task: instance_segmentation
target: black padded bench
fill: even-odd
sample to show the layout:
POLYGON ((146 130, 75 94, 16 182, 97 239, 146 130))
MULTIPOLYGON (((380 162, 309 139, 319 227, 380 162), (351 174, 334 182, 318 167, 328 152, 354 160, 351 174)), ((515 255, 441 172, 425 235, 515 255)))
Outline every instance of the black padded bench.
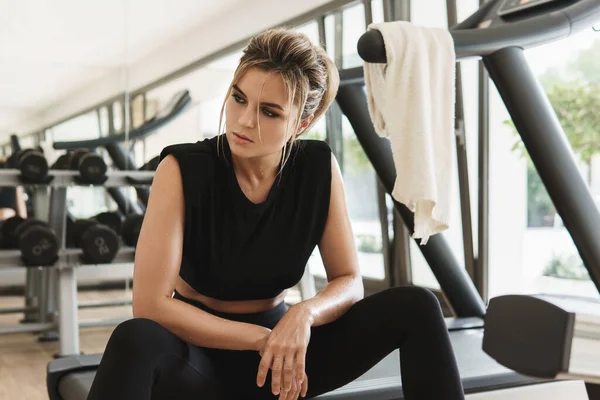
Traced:
MULTIPOLYGON (((534 384, 545 382, 541 380, 523 376, 500 365, 482 351, 483 321, 478 318, 467 318, 463 319, 448 319, 447 324, 463 382, 465 393, 475 393, 534 384)), ((350 383, 336 390, 318 397, 321 400, 345 399, 350 400, 392 400, 403 399, 400 371, 399 351, 394 351, 362 376, 350 383)), ((97 366, 102 358, 102 354, 90 354, 53 360, 48 365, 47 383, 50 400, 85 400, 93 382, 97 366)))

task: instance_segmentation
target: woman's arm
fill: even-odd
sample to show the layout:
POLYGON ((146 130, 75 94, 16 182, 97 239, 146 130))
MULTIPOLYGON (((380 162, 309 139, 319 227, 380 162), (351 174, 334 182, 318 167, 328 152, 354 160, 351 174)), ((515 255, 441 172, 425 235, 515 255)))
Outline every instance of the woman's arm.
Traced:
POLYGON ((0 208, 0 221, 3 221, 9 218, 13 217, 17 215, 14 209, 10 208, 0 208))
POLYGON ((181 176, 178 161, 170 154, 160 164, 156 171, 148 204, 135 253, 132 306, 134 317, 154 320, 183 340, 198 346, 234 350, 258 350, 261 341, 271 331, 261 326, 227 320, 213 315, 172 297, 180 267, 182 256, 185 211, 181 176))
POLYGON ((332 176, 329 212, 323 235, 319 244, 319 249, 327 274, 328 284, 315 296, 295 305, 304 307, 309 314, 312 327, 329 323, 339 318, 356 302, 364 297, 364 289, 358 263, 358 257, 351 225, 347 212, 343 182, 341 173, 336 159, 332 153, 331 159, 332 176))
POLYGON ((24 188, 20 186, 19 185, 16 189, 16 214, 25 219, 27 219, 27 208, 24 196, 24 188))

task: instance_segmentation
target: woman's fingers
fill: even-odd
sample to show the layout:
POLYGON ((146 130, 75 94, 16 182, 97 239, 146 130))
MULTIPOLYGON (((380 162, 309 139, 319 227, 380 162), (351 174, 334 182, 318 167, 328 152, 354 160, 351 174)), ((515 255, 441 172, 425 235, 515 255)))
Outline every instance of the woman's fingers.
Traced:
POLYGON ((298 351, 296 355, 296 377, 299 386, 302 385, 302 380, 304 379, 305 375, 305 363, 306 351, 307 350, 303 349, 299 351, 298 351))
POLYGON ((295 376, 303 376, 295 373, 295 366, 296 368, 295 359, 295 352, 289 352, 285 357, 283 372, 282 382, 282 386, 281 390, 291 391, 295 376))
MULTIPOLYGON (((297 400, 300 392, 301 391, 301 387, 295 382, 295 380, 292 380, 293 384, 292 385, 292 389, 288 391, 284 390, 281 391, 281 394, 279 398, 281 400, 297 400)), ((295 379, 295 375, 294 378, 295 379)))
POLYGON ((268 372, 271 366, 273 360, 273 356, 271 352, 267 350, 259 363, 259 367, 257 375, 257 384, 260 388, 264 385, 266 378, 268 372))
POLYGON ((289 396, 284 400, 298 400, 298 399, 300 395, 300 388, 298 387, 294 390, 289 392, 289 396))
POLYGON ((304 374, 304 378, 301 387, 301 391, 300 393, 302 397, 306 397, 308 388, 308 378, 306 374, 304 374))
POLYGON ((281 390, 281 386, 283 367, 283 356, 275 356, 272 367, 272 390, 273 394, 278 395, 281 390))

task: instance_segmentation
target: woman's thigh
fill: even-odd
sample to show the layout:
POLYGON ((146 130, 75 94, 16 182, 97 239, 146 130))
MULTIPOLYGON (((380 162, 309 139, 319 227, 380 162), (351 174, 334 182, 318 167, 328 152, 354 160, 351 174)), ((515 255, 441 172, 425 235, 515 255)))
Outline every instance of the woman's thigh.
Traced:
POLYGON ((227 394, 227 389, 220 376, 224 373, 218 368, 210 354, 210 350, 185 343, 187 349, 180 353, 170 353, 162 355, 155 373, 155 378, 152 393, 152 400, 176 398, 186 400, 222 400, 230 398, 227 394))
POLYGON ((210 350, 192 345, 184 341, 153 320, 137 318, 123 322, 115 328, 109 340, 87 400, 106 399, 172 399, 176 393, 178 398, 189 399, 215 400, 224 398, 222 386, 219 377, 220 373, 209 355, 210 350))
POLYGON ((306 357, 306 373, 308 377, 308 393, 310 397, 331 391, 353 381, 365 373, 385 357, 403 344, 408 336, 415 336, 416 329, 420 326, 425 313, 431 319, 443 321, 437 300, 431 292, 417 287, 394 287, 366 297, 357 302, 342 316, 329 324, 313 327, 306 357))
POLYGON ((277 399, 280 397, 272 394, 271 373, 269 372, 263 386, 259 388, 256 382, 259 365, 261 358, 258 352, 254 351, 242 351, 216 350, 211 352, 211 357, 218 372, 219 378, 223 385, 226 389, 228 398, 235 399, 254 399, 258 400, 269 399, 277 399))

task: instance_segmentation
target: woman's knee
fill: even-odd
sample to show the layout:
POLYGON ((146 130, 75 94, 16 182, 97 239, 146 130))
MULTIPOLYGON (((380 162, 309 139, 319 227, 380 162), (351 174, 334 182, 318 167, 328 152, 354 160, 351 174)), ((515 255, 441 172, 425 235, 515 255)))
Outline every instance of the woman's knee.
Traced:
POLYGON ((402 286, 385 289, 384 294, 386 306, 392 312, 400 310, 409 312, 411 314, 421 316, 431 316, 436 318, 442 315, 440 304, 438 299, 431 290, 417 286, 402 286))
POLYGON ((153 348, 160 348, 162 343, 167 339, 169 332, 158 323, 152 320, 144 318, 132 318, 121 323, 114 329, 108 342, 107 348, 115 348, 121 351, 126 351, 130 352, 140 348, 146 351, 153 348))

